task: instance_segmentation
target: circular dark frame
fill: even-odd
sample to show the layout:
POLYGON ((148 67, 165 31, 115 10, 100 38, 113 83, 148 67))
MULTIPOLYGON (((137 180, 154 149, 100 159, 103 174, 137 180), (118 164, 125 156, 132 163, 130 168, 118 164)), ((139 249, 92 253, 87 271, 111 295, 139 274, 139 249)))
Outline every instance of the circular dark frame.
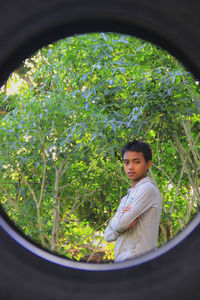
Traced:
MULTIPOLYGON (((55 255, 39 247, 23 236, 2 211, 0 218, 0 270, 1 274, 0 289, 0 299, 59 299, 135 299, 139 300, 182 299, 197 299, 199 294, 198 287, 198 277, 200 269, 200 213, 196 216, 186 229, 167 244, 156 251, 148 253, 136 259, 121 263, 108 265, 77 263, 55 255)), ((9 75, 13 71, 20 65, 22 61, 43 46, 69 35, 92 32, 116 32, 133 35, 157 44, 177 57, 193 74, 198 81, 200 71, 199 22, 199 2, 195 0, 151 0, 95 0, 28 0, 8 0, 1 3, 0 16, 0 84, 2 85, 9 75)))

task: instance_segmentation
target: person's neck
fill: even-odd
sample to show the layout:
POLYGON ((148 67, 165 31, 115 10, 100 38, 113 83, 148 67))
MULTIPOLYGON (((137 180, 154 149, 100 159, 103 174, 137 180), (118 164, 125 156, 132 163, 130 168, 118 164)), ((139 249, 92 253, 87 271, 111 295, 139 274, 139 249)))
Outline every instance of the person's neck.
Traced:
POLYGON ((136 187, 134 186, 143 179, 147 177, 147 175, 145 175, 145 176, 135 181, 132 181, 132 187, 136 187))

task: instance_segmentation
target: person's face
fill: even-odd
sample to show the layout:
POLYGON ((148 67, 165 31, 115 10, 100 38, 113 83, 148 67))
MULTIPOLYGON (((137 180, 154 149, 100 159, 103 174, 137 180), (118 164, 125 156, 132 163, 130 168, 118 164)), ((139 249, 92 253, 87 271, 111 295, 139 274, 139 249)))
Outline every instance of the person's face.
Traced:
POLYGON ((138 182, 145 177, 149 168, 151 167, 152 161, 150 161, 146 162, 145 160, 142 152, 128 151, 124 153, 123 162, 124 160, 124 169, 126 174, 128 178, 132 180, 132 186, 133 186, 138 182))

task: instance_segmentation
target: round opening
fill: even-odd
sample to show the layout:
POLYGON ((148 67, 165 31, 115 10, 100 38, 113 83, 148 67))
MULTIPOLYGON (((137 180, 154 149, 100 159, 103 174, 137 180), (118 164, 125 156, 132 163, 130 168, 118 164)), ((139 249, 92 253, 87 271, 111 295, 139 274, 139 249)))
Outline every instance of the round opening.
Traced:
POLYGON ((126 35, 105 32, 71 36, 41 49, 23 61, 22 65, 13 72, 7 82, 2 86, 0 94, 1 116, 1 174, 0 187, 2 211, 1 225, 8 234, 24 247, 35 254, 54 263, 74 268, 92 270, 109 270, 130 267, 144 262, 163 254, 184 239, 195 227, 199 222, 199 214, 194 218, 198 211, 199 203, 199 117, 197 113, 198 105, 199 83, 172 55, 151 43, 126 35), (122 144, 134 139, 139 139, 149 143, 153 151, 153 165, 148 174, 160 190, 163 199, 157 246, 155 250, 121 263, 114 264, 114 244, 106 244, 103 233, 108 221, 115 211, 130 184, 123 170, 121 155, 122 144), (19 233, 6 217, 4 211, 19 229, 19 233))

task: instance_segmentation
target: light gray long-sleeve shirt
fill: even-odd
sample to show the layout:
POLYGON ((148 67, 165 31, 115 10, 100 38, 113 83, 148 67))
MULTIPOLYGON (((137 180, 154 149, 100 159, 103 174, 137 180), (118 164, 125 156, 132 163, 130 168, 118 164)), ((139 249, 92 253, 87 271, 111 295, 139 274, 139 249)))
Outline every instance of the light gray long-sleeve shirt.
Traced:
POLYGON ((141 180, 133 187, 129 189, 127 194, 121 201, 117 211, 105 230, 104 237, 109 242, 116 240, 115 251, 115 262, 123 261, 135 257, 153 249, 156 248, 158 235, 160 215, 160 195, 158 190, 149 177, 146 177, 141 180), (135 226, 130 229, 127 229, 129 226, 138 216, 139 218, 135 226), (131 208, 129 212, 122 213, 123 209, 130 204, 131 208))

